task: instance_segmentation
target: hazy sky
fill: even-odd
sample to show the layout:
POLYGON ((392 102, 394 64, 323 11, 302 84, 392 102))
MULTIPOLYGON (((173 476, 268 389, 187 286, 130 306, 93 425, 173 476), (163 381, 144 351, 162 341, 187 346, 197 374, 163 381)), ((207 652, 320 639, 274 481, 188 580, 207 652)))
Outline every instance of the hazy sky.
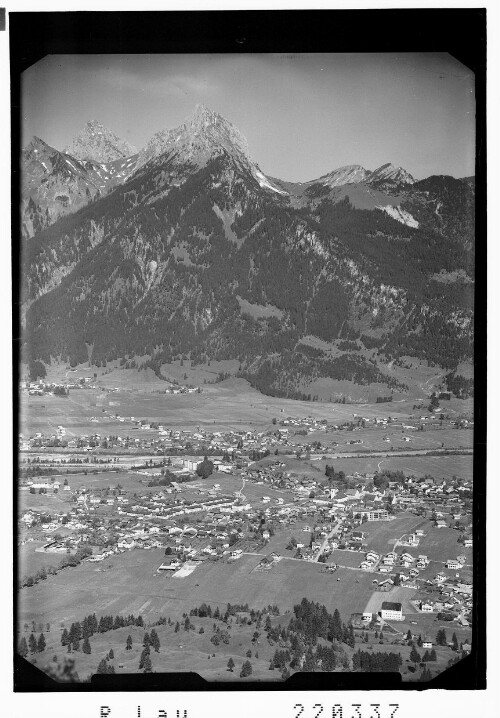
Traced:
POLYGON ((402 166, 418 179, 434 174, 450 174, 458 178, 474 174, 475 99, 473 73, 447 54, 378 54, 216 55, 50 55, 26 71, 23 77, 23 146, 35 135, 62 150, 90 119, 95 119, 140 149, 156 131, 177 126, 187 118, 199 102, 229 119, 247 138, 252 157, 265 173, 285 180, 308 181, 345 164, 360 164, 371 170, 387 162, 402 166))

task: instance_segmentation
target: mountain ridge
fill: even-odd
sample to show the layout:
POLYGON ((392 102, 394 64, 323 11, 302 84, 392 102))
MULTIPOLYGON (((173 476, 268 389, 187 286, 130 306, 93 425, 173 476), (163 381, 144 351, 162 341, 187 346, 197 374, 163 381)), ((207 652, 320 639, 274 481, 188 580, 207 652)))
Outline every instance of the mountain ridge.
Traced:
POLYGON ((402 384, 387 367, 409 355, 452 370, 462 360, 472 357, 473 233, 473 188, 470 183, 445 177, 409 182, 390 163, 380 167, 376 183, 397 183, 398 195, 363 181, 330 187, 313 182, 295 194, 263 174, 248 155, 247 146, 229 123, 223 125, 216 114, 201 107, 179 135, 163 134, 143 163, 101 197, 39 232, 29 241, 24 259, 22 296, 26 312, 25 353, 42 360, 85 361, 87 344, 94 345, 94 360, 100 363, 137 354, 147 355, 149 364, 160 376, 162 364, 185 355, 197 362, 215 359, 239 359, 241 374, 264 392, 293 397, 303 396, 307 384, 321 377, 380 383, 403 392, 402 384), (333 347, 332 352, 298 347, 306 336, 315 336, 333 347), (275 315, 249 314, 245 307, 275 307, 275 315), (367 209, 355 205, 369 200, 367 209))

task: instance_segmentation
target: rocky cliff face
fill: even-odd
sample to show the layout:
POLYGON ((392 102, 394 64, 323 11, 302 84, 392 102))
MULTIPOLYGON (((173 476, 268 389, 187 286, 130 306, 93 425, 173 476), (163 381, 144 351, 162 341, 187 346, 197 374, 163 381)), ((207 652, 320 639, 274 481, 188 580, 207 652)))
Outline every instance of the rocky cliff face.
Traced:
POLYGON ((112 187, 124 181, 135 170, 136 156, 119 159, 102 164, 93 160, 79 159, 72 155, 60 152, 35 136, 24 150, 21 157, 22 233, 25 238, 29 238, 51 225, 61 217, 75 212, 91 202, 98 200, 112 187))
POLYGON ((95 120, 92 120, 87 122, 83 130, 75 137, 70 145, 65 148, 64 152, 80 160, 90 160, 102 164, 108 163, 117 160, 122 160, 137 154, 137 149, 95 120))

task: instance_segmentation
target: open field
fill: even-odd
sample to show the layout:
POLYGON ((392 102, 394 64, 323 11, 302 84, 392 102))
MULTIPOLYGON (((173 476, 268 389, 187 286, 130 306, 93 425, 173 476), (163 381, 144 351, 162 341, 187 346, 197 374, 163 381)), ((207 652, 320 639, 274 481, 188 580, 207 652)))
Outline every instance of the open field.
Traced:
MULTIPOLYGON (((98 372, 97 389, 72 389, 68 397, 51 396, 31 397, 23 393, 20 400, 21 432, 31 434, 40 431, 47 433, 55 432, 59 424, 67 429, 67 435, 100 432, 123 434, 132 428, 130 421, 119 422, 115 415, 162 422, 168 426, 180 428, 192 428, 196 426, 213 426, 216 430, 272 428, 272 417, 279 419, 285 416, 310 416, 335 422, 351 421, 355 413, 368 418, 390 416, 394 419, 420 415, 419 410, 413 410, 413 399, 381 404, 334 404, 327 402, 305 402, 266 396, 255 390, 243 379, 229 379, 216 384, 201 385, 202 394, 168 395, 162 392, 170 385, 157 379, 146 381, 147 372, 118 369, 105 375, 99 370, 82 368, 72 376, 92 376, 94 371, 98 372), (99 423, 89 422, 93 416, 99 419, 99 423), (119 389, 110 393, 109 389, 119 389)), ((442 410, 452 416, 471 412, 472 401, 450 400, 442 410)))
POLYGON ((295 549, 287 551, 286 547, 288 544, 290 537, 294 537, 298 543, 302 543, 308 546, 310 541, 311 535, 310 531, 304 531, 304 526, 311 527, 311 521, 301 520, 296 520, 295 524, 287 526, 283 528, 277 528, 275 535, 271 537, 262 552, 268 553, 275 552, 285 557, 292 558, 295 553, 295 549))
MULTIPOLYGON (((328 562, 332 562, 342 566, 358 569, 365 556, 364 552, 335 549, 328 558, 328 562)), ((373 580, 374 575, 370 576, 373 580)))
MULTIPOLYGON (((390 521, 382 521, 366 522, 362 525, 361 530, 368 535, 364 542, 367 544, 368 548, 382 554, 394 549, 395 541, 405 534, 409 533, 422 526, 426 523, 426 520, 412 514, 404 514, 390 521)), ((423 554, 423 551, 418 552, 423 554)), ((416 549, 411 550, 416 551, 416 549)))
POLYGON ((22 511, 30 509, 37 511, 47 511, 68 512, 70 508, 69 496, 65 492, 61 491, 57 494, 53 495, 37 493, 33 494, 24 489, 18 493, 19 509, 22 511))
POLYGON ((47 568, 51 566, 57 567, 61 560, 66 554, 62 553, 37 552, 36 549, 41 547, 50 541, 50 535, 48 535, 44 541, 36 541, 30 542, 18 547, 17 551, 18 565, 18 574, 20 578, 26 575, 34 575, 39 569, 43 567, 47 568))
POLYGON ((358 428, 353 431, 346 430, 329 432, 315 431, 303 436, 291 433, 293 440, 298 443, 308 444, 318 440, 328 451, 339 452, 364 452, 375 451, 379 452, 402 451, 409 452, 417 450, 454 449, 472 449, 473 439, 473 433, 471 429, 460 429, 450 428, 449 423, 442 428, 435 426, 424 431, 409 429, 402 429, 400 420, 398 427, 378 426, 369 425, 365 428, 358 428), (350 441, 361 441, 361 444, 349 444, 350 441), (335 441, 336 447, 330 448, 335 441), (383 441, 389 437, 390 441, 383 441))
POLYGON ((329 610, 339 609, 342 615, 348 616, 354 611, 362 611, 372 590, 372 576, 340 568, 333 576, 321 572, 321 564, 284 559, 269 571, 254 573, 253 569, 261 559, 261 555, 245 555, 235 563, 205 562, 186 578, 169 578, 157 574, 156 570, 163 559, 163 550, 140 551, 136 550, 111 557, 98 565, 85 562, 75 568, 67 569, 30 588, 21 589, 19 621, 31 620, 57 622, 74 620, 88 613, 106 614, 113 613, 142 613, 146 620, 153 620, 159 615, 180 616, 183 611, 203 602, 222 606, 229 601, 233 603, 245 603, 258 608, 274 602, 284 610, 290 609, 304 597, 324 603, 329 610))
POLYGON ((450 558, 455 558, 459 555, 465 555, 467 558, 467 564, 472 564, 472 549, 465 547, 457 542, 459 532, 453 529, 447 528, 438 529, 431 524, 423 526, 426 535, 421 538, 418 548, 418 553, 425 554, 436 561, 445 561, 450 558))
POLYGON ((323 474, 326 464, 333 464, 336 471, 342 470, 348 475, 353 473, 366 474, 372 474, 384 469, 392 471, 402 471, 406 475, 414 475, 419 478, 428 474, 436 478, 450 479, 454 476, 470 480, 473 478, 473 455, 446 455, 444 456, 412 456, 400 457, 396 456, 359 458, 340 458, 321 460, 317 462, 318 467, 321 467, 323 474))

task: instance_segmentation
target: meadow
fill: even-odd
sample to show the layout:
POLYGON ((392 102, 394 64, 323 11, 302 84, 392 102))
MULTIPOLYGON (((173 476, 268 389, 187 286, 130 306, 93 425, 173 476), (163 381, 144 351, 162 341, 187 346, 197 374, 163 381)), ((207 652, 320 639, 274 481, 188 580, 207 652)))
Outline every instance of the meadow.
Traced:
POLYGON ((384 457, 348 458, 338 458, 315 461, 314 465, 319 467, 324 474, 326 464, 333 465, 336 471, 343 471, 347 476, 356 473, 363 474, 373 474, 385 469, 392 471, 402 471, 406 475, 413 475, 417 477, 422 477, 428 474, 436 478, 451 479, 455 476, 469 480, 473 479, 473 455, 458 455, 426 456, 418 455, 401 457, 395 456, 384 457))
POLYGON ((88 613, 105 614, 114 613, 141 613, 149 622, 160 615, 180 616, 184 610, 204 602, 222 606, 228 603, 247 603, 256 609, 275 602, 283 610, 290 609, 304 597, 323 603, 332 611, 337 607, 346 618, 354 611, 362 611, 372 590, 372 576, 342 568, 333 575, 321 573, 322 565, 304 561, 284 559, 266 573, 252 571, 261 559, 262 555, 245 555, 234 563, 204 561, 192 574, 184 578, 165 577, 156 572, 163 559, 163 551, 155 549, 148 551, 137 550, 113 556, 98 565, 85 562, 74 568, 66 569, 31 588, 22 589, 19 604, 19 623, 32 620, 55 623, 72 621, 88 613))
MULTIPOLYGON (((232 378, 213 384, 203 384, 201 380, 213 381, 218 373, 233 370, 226 362, 212 363, 211 367, 191 368, 186 360, 182 367, 178 361, 162 369, 169 377, 182 383, 200 386, 202 394, 166 395, 165 390, 170 384, 157 378, 151 370, 140 371, 115 367, 106 369, 82 366, 70 373, 63 367, 49 367, 47 381, 65 381, 67 376, 76 378, 97 375, 95 389, 71 389, 69 397, 45 396, 31 397, 23 393, 20 399, 21 432, 31 434, 40 431, 53 434, 61 423, 66 429, 68 436, 96 431, 121 434, 132 428, 130 421, 120 422, 115 415, 162 422, 171 427, 186 428, 214 426, 217 430, 250 429, 258 427, 260 431, 272 427, 272 419, 287 416, 310 416, 335 422, 352 421, 354 413, 368 418, 390 416, 397 418, 420 414, 414 408, 414 399, 405 399, 385 404, 339 404, 327 402, 305 402, 266 396, 251 387, 245 380, 232 378), (99 419, 99 423, 89 421, 94 416, 99 419)), ((452 415, 471 412, 472 402, 453 399, 442 409, 452 415)))
POLYGON ((57 567, 61 560, 66 555, 63 553, 53 553, 36 551, 36 549, 41 547, 45 544, 50 541, 50 535, 43 541, 35 541, 29 542, 18 547, 17 551, 18 569, 18 577, 34 575, 39 569, 51 566, 57 567))
MULTIPOLYGON (((371 549, 381 554, 386 553, 394 549, 395 541, 404 535, 412 532, 416 529, 424 526, 426 523, 425 519, 411 514, 403 514, 392 520, 388 521, 382 521, 366 522, 359 528, 368 536, 364 541, 367 545, 368 549, 371 549)), ((406 546, 404 549, 398 548, 398 552, 406 550, 406 546)), ((417 551, 412 548, 408 551, 417 551)), ((419 550, 418 553, 424 553, 419 550)))
POLYGON ((439 529, 431 525, 424 525, 425 536, 421 538, 417 553, 426 554, 435 561, 440 561, 444 562, 450 558, 455 558, 459 555, 465 555, 467 558, 466 564, 472 564, 472 549, 465 547, 457 542, 459 532, 453 529, 447 528, 439 529))

